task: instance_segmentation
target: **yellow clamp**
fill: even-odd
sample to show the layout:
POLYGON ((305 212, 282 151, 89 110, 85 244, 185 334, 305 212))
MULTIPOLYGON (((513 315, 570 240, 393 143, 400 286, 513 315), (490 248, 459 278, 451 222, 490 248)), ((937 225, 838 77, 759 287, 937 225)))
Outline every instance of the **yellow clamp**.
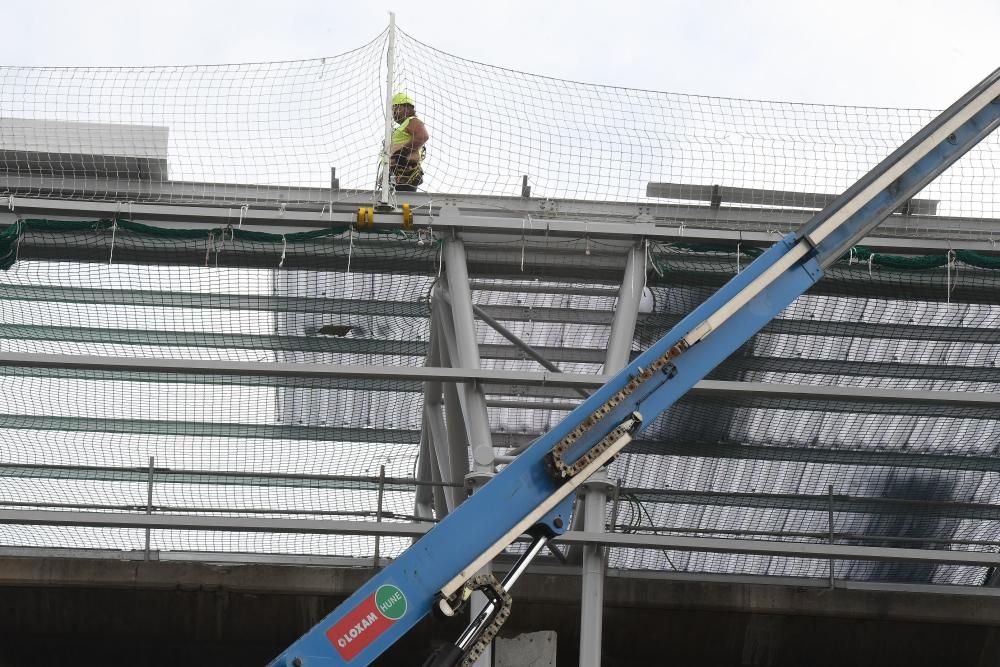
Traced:
POLYGON ((358 228, 371 227, 373 226, 374 218, 374 212, 373 208, 367 207, 362 207, 358 209, 357 216, 357 224, 358 228))
POLYGON ((402 203, 402 225, 403 229, 410 230, 413 226, 413 214, 409 203, 402 203))

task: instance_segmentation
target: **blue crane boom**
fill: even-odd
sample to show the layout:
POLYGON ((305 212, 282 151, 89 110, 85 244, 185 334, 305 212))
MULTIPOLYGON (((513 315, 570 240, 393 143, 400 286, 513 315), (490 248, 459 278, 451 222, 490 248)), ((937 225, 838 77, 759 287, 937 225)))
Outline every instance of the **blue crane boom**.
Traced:
POLYGON ((581 483, 615 457, 637 434, 822 277, 824 269, 848 252, 850 248, 1000 124, 1000 73, 997 69, 810 220, 802 229, 781 239, 526 450, 473 495, 272 662, 270 667, 319 667, 369 664, 434 608, 446 615, 455 615, 475 589, 484 593, 489 602, 458 640, 434 659, 433 665, 471 664, 496 633, 510 609, 509 588, 546 541, 566 531, 575 491, 581 483), (477 573, 505 548, 525 533, 534 538, 530 548, 502 583, 477 573))

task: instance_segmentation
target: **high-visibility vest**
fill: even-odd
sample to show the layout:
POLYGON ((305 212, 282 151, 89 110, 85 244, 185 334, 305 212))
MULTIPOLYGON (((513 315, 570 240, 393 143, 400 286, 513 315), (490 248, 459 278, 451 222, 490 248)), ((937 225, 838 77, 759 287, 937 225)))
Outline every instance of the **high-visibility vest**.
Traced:
MULTIPOLYGON (((409 143, 413 138, 411 133, 407 129, 410 122, 416 116, 410 116, 403 121, 392 133, 391 142, 393 145, 409 143)), ((424 154, 424 150, 422 146, 418 155, 418 159, 422 159, 424 154)))

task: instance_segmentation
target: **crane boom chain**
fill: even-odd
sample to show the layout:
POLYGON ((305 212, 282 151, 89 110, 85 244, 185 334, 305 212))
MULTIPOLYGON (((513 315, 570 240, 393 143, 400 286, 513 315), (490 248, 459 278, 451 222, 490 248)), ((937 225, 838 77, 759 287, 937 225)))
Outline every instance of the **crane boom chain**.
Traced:
POLYGON ((683 341, 672 347, 657 359, 647 368, 638 368, 636 373, 625 386, 585 419, 545 455, 545 465, 550 474, 557 480, 565 480, 573 477, 600 455, 619 438, 634 427, 618 426, 574 462, 565 463, 564 454, 588 431, 659 371, 665 372, 669 379, 676 374, 676 367, 670 362, 688 348, 683 341))

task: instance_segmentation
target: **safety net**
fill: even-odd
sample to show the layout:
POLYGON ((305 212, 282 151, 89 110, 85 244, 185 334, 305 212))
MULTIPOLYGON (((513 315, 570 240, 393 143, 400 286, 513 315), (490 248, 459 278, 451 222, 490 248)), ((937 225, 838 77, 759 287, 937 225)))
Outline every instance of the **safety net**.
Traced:
MULTIPOLYGON (((933 118, 933 111, 735 99, 620 88, 555 79, 470 61, 432 48, 400 29, 395 32, 392 87, 414 99, 414 113, 429 129, 421 192, 597 202, 635 202, 666 215, 678 206, 726 203, 736 208, 821 208, 933 118)), ((272 63, 158 67, 0 67, 0 172, 6 176, 2 192, 29 197, 68 197, 117 201, 200 202, 268 208, 372 199, 387 124, 386 89, 389 31, 361 47, 333 57, 272 63)), ((910 213, 932 215, 937 229, 957 234, 966 228, 956 217, 995 215, 995 136, 965 156, 907 206, 910 213)), ((732 210, 714 213, 715 226, 739 224, 746 216, 732 210)), ((541 214, 558 214, 559 206, 539 206, 541 214)))
MULTIPOLYGON (((642 295, 631 354, 646 348, 789 229, 795 229, 930 120, 935 112, 714 98, 562 81, 464 60, 396 32, 393 91, 407 91, 430 132, 423 181, 413 200, 426 221, 415 228, 360 229, 338 214, 373 199, 386 124, 387 32, 358 49, 320 60, 215 66, 119 68, 0 68, 0 191, 9 204, 0 219, 0 351, 34 360, 0 368, 0 509, 295 519, 435 522, 465 496, 468 459, 436 477, 426 469, 428 384, 416 371, 435 366, 434 290, 449 276, 444 250, 455 237, 433 224, 444 201, 495 219, 490 232, 463 234, 482 369, 536 372, 543 366, 485 318, 538 352, 561 373, 592 377, 603 369, 627 254, 641 248, 642 295), (250 209, 316 213, 309 229, 243 224, 250 209), (36 200, 114 204, 117 215, 36 215, 36 200), (131 214, 145 203, 172 208, 171 222, 131 214), (685 238, 692 228, 726 233, 710 243, 685 238), (226 212, 224 222, 205 224, 203 211, 226 212), (622 233, 587 226, 622 222, 622 233), (642 230, 673 232, 672 241, 642 230)), ((1000 260, 990 244, 997 226, 999 139, 990 136, 886 221, 879 244, 854 247, 819 282, 714 372, 706 384, 653 423, 612 467, 605 526, 611 532, 992 552, 1000 548, 996 394, 1000 356, 1000 260), (937 251, 916 250, 893 239, 929 239, 937 251)), ((311 533, 0 524, 0 547, 17 548, 364 558, 397 556, 410 540, 311 533)), ((481 382, 496 454, 514 453, 551 428, 583 399, 572 388, 481 382)), ((613 569, 827 577, 829 560, 616 548, 608 554, 613 569)), ((836 561, 836 578, 980 585, 993 582, 987 567, 836 561)), ((460 430, 454 402, 443 417, 460 430)))

